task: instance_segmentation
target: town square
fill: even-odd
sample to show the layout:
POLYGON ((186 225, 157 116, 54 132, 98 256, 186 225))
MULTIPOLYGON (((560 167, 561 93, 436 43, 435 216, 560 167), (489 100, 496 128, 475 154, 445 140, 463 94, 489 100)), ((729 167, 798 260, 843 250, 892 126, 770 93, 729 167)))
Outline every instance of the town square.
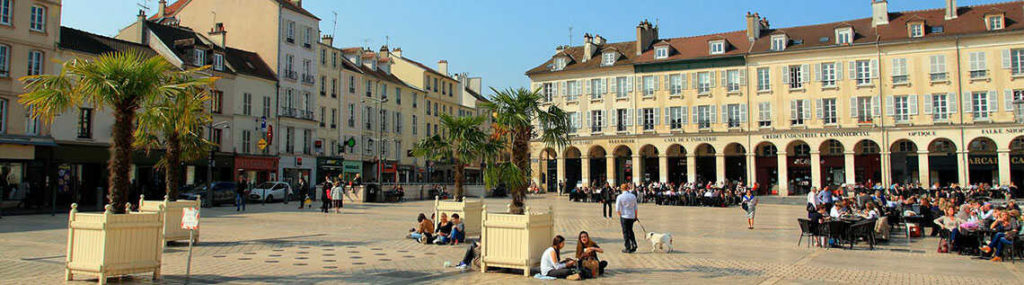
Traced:
POLYGON ((586 282, 605 284, 1011 284, 1024 283, 1024 188, 1024 2, 1020 0, 708 1, 500 1, 147 0, 0 0, 0 284, 521 284, 586 282))

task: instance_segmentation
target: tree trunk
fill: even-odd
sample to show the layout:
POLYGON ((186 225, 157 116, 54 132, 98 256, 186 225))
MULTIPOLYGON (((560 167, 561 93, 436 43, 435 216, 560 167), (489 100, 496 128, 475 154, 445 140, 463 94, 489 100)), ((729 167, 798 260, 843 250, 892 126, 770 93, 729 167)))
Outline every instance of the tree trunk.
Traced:
POLYGON ((525 180, 517 186, 513 188, 511 192, 512 198, 512 203, 510 207, 511 214, 523 214, 525 211, 525 201, 527 189, 530 186, 528 182, 532 174, 529 162, 529 143, 531 135, 531 126, 514 130, 512 146, 512 157, 513 163, 526 175, 522 175, 520 179, 525 180))
POLYGON ((131 190, 130 171, 133 163, 132 159, 134 138, 133 134, 135 118, 135 107, 128 104, 122 103, 117 106, 114 113, 115 123, 112 129, 111 156, 108 166, 109 175, 108 186, 109 188, 108 199, 113 209, 114 213, 124 213, 129 194, 131 190))
MULTIPOLYGON (((166 194, 170 201, 175 201, 177 197, 180 186, 179 184, 181 176, 180 162, 181 154, 181 144, 180 139, 177 133, 171 132, 168 134, 167 147, 165 171, 166 194)), ((207 192, 212 194, 212 191, 207 192)))
POLYGON ((464 164, 460 161, 456 159, 455 172, 454 174, 455 182, 454 198, 456 202, 462 201, 464 196, 464 182, 465 178, 464 174, 465 168, 464 164))

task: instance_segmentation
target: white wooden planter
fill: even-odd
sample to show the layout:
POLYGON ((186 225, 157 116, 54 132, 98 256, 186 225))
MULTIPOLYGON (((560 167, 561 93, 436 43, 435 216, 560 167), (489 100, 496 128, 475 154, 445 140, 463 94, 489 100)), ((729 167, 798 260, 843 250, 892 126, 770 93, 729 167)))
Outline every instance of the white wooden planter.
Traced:
POLYGON ((463 202, 458 202, 447 200, 441 200, 437 197, 435 197, 435 208, 434 215, 438 220, 442 213, 447 214, 450 220, 453 214, 458 214, 464 225, 466 236, 480 235, 481 230, 481 216, 483 204, 483 200, 470 201, 464 198, 463 202))
POLYGON ((66 280, 71 281, 76 274, 83 274, 98 277, 98 284, 105 284, 107 277, 148 272, 152 272, 154 280, 159 278, 164 244, 162 237, 163 227, 163 213, 158 210, 154 213, 144 212, 134 212, 126 214, 113 214, 111 205, 107 205, 103 214, 88 214, 78 213, 77 204, 73 204, 69 215, 68 236, 68 243, 66 259, 66 280))
POLYGON ((523 270, 525 276, 530 276, 531 268, 539 265, 541 256, 544 250, 551 245, 554 234, 553 212, 549 206, 547 213, 534 213, 529 206, 523 215, 499 213, 487 213, 486 205, 482 207, 481 260, 481 271, 485 273, 488 267, 495 267, 519 269, 523 270))
MULTIPOLYGON (((163 238, 165 242, 182 240, 187 241, 189 238, 189 230, 181 229, 181 222, 184 208, 192 207, 199 208, 201 204, 201 200, 187 200, 169 201, 169 197, 165 195, 163 201, 148 200, 144 200, 145 196, 140 196, 139 207, 139 212, 156 212, 163 208, 164 221, 163 238)), ((193 242, 198 243, 200 230, 197 228, 194 233, 193 242)))

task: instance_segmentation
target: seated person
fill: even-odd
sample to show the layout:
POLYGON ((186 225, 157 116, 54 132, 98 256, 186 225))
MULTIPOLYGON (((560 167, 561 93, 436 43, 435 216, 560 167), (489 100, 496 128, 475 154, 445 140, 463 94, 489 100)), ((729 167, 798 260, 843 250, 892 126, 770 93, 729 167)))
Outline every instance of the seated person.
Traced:
POLYGON ((956 246, 956 238, 959 232, 960 224, 965 221, 955 215, 956 211, 954 207, 950 207, 945 210, 945 215, 941 217, 934 219, 933 222, 940 227, 940 231, 944 234, 947 234, 949 238, 948 239, 950 245, 954 247, 956 246))
POLYGON ((416 228, 411 230, 408 238, 415 239, 419 242, 430 241, 434 231, 434 226, 431 220, 426 218, 424 214, 420 213, 417 219, 418 224, 416 228))
POLYGON ((451 244, 456 245, 461 242, 464 242, 465 238, 465 224, 461 221, 460 217, 457 213, 452 215, 452 228, 450 242, 451 244))
POLYGON ((984 253, 988 254, 992 253, 992 247, 995 247, 995 251, 991 260, 997 262, 1002 260, 1001 256, 1004 246, 1011 245, 1017 238, 1017 236, 1020 232, 1020 228, 1009 228, 1010 222, 1010 216, 1007 212, 1002 212, 997 220, 992 224, 991 228, 997 231, 988 245, 981 248, 984 253))
POLYGON ((479 248, 478 244, 474 241, 472 241, 466 251, 462 260, 456 267, 456 268, 464 270, 470 269, 473 266, 474 262, 478 255, 479 248))
POLYGON ((565 242, 564 237, 557 235, 553 239, 552 246, 548 248, 542 253, 540 266, 541 274, 545 276, 557 278, 565 278, 571 280, 580 280, 581 276, 578 274, 573 274, 572 266, 575 266, 576 261, 571 259, 561 260, 560 262, 560 249, 564 248, 565 242))
POLYGON ((436 228, 438 230, 435 232, 436 236, 432 243, 439 244, 445 244, 449 242, 450 237, 452 229, 452 223, 449 221, 446 213, 442 213, 438 224, 436 228))
MULTIPOLYGON (((598 260, 597 253, 603 253, 603 250, 591 239, 586 231, 581 231, 578 236, 578 239, 576 251, 576 259, 583 264, 587 260, 594 260, 599 262, 599 268, 598 272, 591 272, 592 277, 596 277, 603 274, 605 269, 608 264, 607 261, 598 260)), ((586 269, 585 267, 580 269, 586 269)))
POLYGON ((866 219, 876 219, 880 216, 873 202, 868 202, 865 204, 865 208, 862 215, 858 215, 866 219))

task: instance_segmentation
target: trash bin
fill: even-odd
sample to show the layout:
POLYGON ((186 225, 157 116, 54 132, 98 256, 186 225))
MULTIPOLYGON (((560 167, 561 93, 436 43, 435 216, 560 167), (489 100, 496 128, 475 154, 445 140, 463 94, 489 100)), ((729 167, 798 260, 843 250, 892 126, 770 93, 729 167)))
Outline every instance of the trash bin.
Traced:
POLYGON ((375 184, 369 184, 364 186, 367 188, 366 196, 364 198, 364 202, 378 202, 378 196, 380 192, 379 187, 379 185, 375 184))

